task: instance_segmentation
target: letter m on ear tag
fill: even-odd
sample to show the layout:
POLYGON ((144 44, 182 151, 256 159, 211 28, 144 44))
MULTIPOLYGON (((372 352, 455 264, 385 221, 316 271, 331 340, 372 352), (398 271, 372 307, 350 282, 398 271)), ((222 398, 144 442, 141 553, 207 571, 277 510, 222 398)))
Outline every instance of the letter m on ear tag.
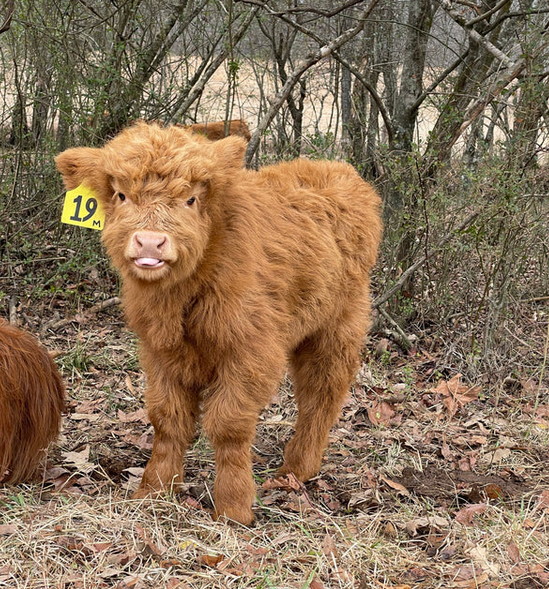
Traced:
POLYGON ((84 185, 81 185, 75 189, 67 191, 64 203, 61 220, 63 223, 102 230, 104 226, 105 216, 102 206, 95 193, 84 185))

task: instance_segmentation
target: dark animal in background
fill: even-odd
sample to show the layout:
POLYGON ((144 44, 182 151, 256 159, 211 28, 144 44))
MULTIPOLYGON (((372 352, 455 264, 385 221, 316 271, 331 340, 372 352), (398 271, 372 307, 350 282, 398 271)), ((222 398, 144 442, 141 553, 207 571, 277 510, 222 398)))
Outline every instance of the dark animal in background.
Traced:
MULTIPOLYGON (((251 138, 251 133, 245 120, 239 119, 225 121, 215 121, 203 123, 186 124, 180 123, 176 123, 172 126, 179 128, 188 130, 195 134, 203 135, 212 141, 216 141, 224 138, 228 136, 240 136, 249 142, 251 138)), ((143 122, 150 125, 155 124, 161 127, 169 126, 162 120, 147 120, 145 121, 135 121, 136 123, 143 122)))
POLYGON ((216 141, 230 135, 243 137, 247 142, 251 139, 251 134, 247 123, 241 119, 235 119, 237 120, 223 121, 219 121, 203 123, 197 123, 189 125, 184 125, 184 127, 195 133, 204 135, 211 140, 216 141))
POLYGON ((253 171, 243 169, 245 139, 232 136, 213 142, 182 128, 140 123, 125 130, 102 148, 72 148, 55 158, 68 190, 84 183, 95 190, 105 207, 106 221, 102 241, 123 278, 122 295, 127 320, 140 339, 140 359, 147 375, 146 404, 155 432, 152 454, 135 497, 139 498, 181 485, 185 450, 193 439, 200 410, 203 426, 215 450, 216 476, 214 494, 216 513, 246 524, 253 520, 252 504, 255 494, 250 453, 259 413, 275 394, 289 362, 299 412, 294 436, 286 447, 281 473, 291 472, 304 481, 318 474, 328 436, 359 365, 360 352, 370 319, 369 275, 376 258, 381 233, 380 198, 350 165, 340 162, 297 160, 253 171))
POLYGON ((40 462, 49 443, 57 438, 61 427, 61 416, 65 406, 65 390, 63 382, 54 362, 48 353, 34 337, 0 319, 0 483, 17 483, 30 480, 36 475, 40 462))

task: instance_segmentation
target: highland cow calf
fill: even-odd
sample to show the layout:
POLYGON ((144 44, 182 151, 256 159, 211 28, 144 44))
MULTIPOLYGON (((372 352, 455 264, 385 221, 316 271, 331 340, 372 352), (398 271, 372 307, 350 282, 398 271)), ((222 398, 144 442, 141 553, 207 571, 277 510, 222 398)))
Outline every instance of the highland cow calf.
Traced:
POLYGON ((304 481, 318 473, 329 434, 356 371, 369 317, 369 274, 376 258, 381 231, 378 196, 348 164, 299 160, 251 172, 242 168, 246 141, 236 136, 213 142, 178 127, 139 124, 123 131, 103 148, 73 148, 57 156, 56 163, 69 190, 83 182, 96 191, 107 212, 103 243, 123 278, 122 295, 128 323, 140 338, 140 357, 147 376, 146 402, 155 433, 152 454, 135 497, 139 498, 177 485, 182 480, 184 454, 195 433, 195 425, 201 409, 203 426, 215 450, 216 478, 214 493, 216 513, 246 524, 253 520, 252 503, 255 494, 250 453, 259 414, 276 392, 288 363, 299 412, 294 436, 287 446, 281 473, 291 472, 304 481))
POLYGON ((52 359, 32 336, 12 326, 0 318, 0 483, 16 483, 29 480, 35 475, 46 446, 58 436, 61 425, 61 416, 65 401, 65 392, 62 379, 52 359))

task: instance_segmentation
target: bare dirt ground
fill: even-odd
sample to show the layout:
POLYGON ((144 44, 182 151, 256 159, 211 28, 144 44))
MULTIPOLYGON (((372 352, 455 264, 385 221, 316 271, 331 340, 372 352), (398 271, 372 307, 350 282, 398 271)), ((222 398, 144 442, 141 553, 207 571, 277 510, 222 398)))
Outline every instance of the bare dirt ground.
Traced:
POLYGON ((373 334, 364 350, 364 363, 332 434, 320 475, 305 485, 291 479, 273 479, 296 414, 289 382, 284 382, 278 396, 262 415, 254 447, 257 488, 256 524, 249 528, 211 521, 214 458, 207 440, 199 435, 187 456, 186 491, 176 496, 138 502, 129 499, 150 453, 153 433, 142 404, 144 379, 138 365, 136 339, 125 327, 119 304, 93 310, 93 304, 116 296, 116 278, 105 279, 93 272, 77 283, 81 299, 75 304, 70 281, 53 293, 30 294, 13 289, 16 279, 2 281, 3 303, 12 302, 12 315, 53 352, 67 384, 69 401, 62 436, 50 450, 43 480, 33 485, 0 488, 0 587, 37 589, 254 587, 261 588, 504 588, 523 589, 549 586, 549 478, 547 474, 549 410, 547 390, 534 380, 512 379, 498 385, 465 381, 443 362, 443 350, 423 351, 420 338, 415 349, 407 355, 373 334))

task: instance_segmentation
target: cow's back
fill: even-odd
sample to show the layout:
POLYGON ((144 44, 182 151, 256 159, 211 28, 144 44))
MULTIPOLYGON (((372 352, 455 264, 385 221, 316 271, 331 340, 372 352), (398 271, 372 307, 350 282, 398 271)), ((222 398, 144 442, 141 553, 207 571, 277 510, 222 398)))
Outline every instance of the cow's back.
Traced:
POLYGON ((356 311, 357 316, 367 316, 369 308, 369 274, 376 258, 381 233, 380 200, 374 189, 362 180, 350 165, 337 162, 295 160, 263 168, 257 173, 248 172, 248 179, 255 178, 256 191, 243 191, 250 207, 244 214, 249 218, 242 220, 248 228, 256 228, 248 232, 248 238, 259 244, 253 250, 260 253, 253 262, 264 304, 274 308, 280 317, 279 328, 295 343, 343 313, 345 309, 359 305, 363 307, 363 311, 356 311))
POLYGON ((352 166, 343 162, 298 159, 263 168, 257 173, 278 196, 283 209, 299 211, 317 224, 320 232, 325 233, 327 226, 343 256, 351 258, 360 263, 364 272, 368 272, 375 262, 382 229, 380 213, 381 200, 374 188, 363 180, 352 166))

